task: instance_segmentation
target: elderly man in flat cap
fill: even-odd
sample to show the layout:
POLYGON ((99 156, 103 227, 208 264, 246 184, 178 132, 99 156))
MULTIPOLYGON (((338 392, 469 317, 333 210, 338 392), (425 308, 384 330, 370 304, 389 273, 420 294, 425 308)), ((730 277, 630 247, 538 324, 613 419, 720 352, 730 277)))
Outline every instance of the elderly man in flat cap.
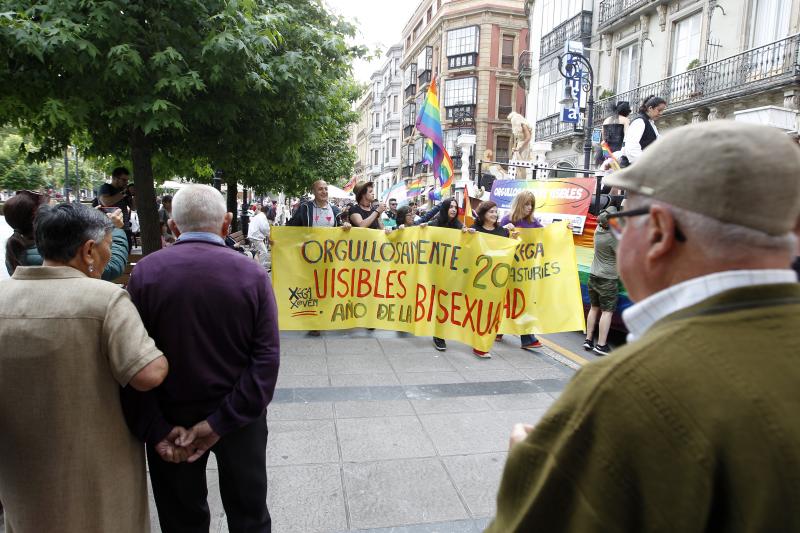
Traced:
POLYGON ((716 121, 677 129, 659 139, 633 166, 607 177, 608 182, 629 192, 626 210, 610 218, 622 230, 618 253, 619 272, 635 304, 623 314, 632 341, 608 358, 584 366, 536 427, 517 425, 498 496, 497 515, 488 532, 705 532, 800 531, 800 341, 800 287, 789 265, 796 251, 800 195, 800 148, 776 129, 727 121, 716 121))

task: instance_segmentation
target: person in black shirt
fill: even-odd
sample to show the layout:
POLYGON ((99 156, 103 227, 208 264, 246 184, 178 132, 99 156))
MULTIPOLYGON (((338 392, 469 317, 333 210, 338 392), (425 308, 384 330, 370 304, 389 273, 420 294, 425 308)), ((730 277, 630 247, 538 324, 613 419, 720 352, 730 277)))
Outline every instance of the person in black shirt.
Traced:
POLYGON ((128 237, 130 250, 133 246, 133 238, 130 219, 131 213, 131 209, 136 209, 135 194, 133 187, 128 185, 130 174, 127 168, 123 167, 117 167, 112 172, 111 182, 103 184, 98 191, 98 201, 100 206, 105 207, 117 207, 122 211, 123 217, 123 229, 128 237))
POLYGON ((353 226, 372 229, 385 229, 381 220, 381 215, 386 209, 386 204, 380 203, 373 207, 373 203, 375 199, 373 182, 367 182, 357 186, 355 191, 356 199, 356 204, 352 205, 349 210, 350 221, 353 226))
POLYGON ((491 201, 485 201, 480 204, 477 210, 477 218, 475 224, 471 227, 479 232, 492 234, 503 237, 510 237, 512 233, 516 234, 514 225, 509 223, 504 226, 499 226, 499 216, 496 203, 491 201))

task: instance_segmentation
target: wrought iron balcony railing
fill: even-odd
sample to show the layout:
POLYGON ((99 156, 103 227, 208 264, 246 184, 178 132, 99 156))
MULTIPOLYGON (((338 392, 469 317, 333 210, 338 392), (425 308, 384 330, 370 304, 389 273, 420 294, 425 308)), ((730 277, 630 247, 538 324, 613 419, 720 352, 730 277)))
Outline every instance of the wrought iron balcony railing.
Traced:
POLYGON ((601 28, 612 23, 614 21, 631 13, 640 7, 652 2, 652 0, 602 0, 599 5, 599 15, 598 26, 601 28))
POLYGON ((572 40, 588 41, 591 37, 592 27, 592 11, 584 11, 574 17, 562 23, 547 34, 543 36, 541 40, 540 55, 543 58, 554 52, 561 51, 566 42, 572 40))
POLYGON ((537 141, 552 140, 560 138, 567 137, 576 133, 576 129, 574 124, 561 122, 560 118, 560 114, 554 114, 536 122, 535 138, 537 141))
POLYGON ((594 114, 595 125, 601 124, 604 119, 612 114, 617 102, 628 101, 634 109, 649 95, 660 96, 667 101, 666 115, 701 106, 705 106, 749 94, 800 82, 800 33, 786 38, 658 81, 597 102, 594 114))

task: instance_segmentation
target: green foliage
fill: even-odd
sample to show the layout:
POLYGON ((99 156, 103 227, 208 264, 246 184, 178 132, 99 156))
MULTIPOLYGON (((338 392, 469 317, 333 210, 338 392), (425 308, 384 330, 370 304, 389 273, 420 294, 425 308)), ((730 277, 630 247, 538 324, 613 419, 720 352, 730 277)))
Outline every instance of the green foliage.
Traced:
POLYGON ((16 134, 6 134, 0 137, 0 189, 15 190, 36 190, 43 186, 45 170, 42 164, 28 162, 26 149, 23 137, 16 134))
POLYGON ((701 64, 699 59, 694 59, 687 65, 686 70, 691 70, 700 66, 701 64))
POLYGON ((615 96, 615 92, 613 90, 609 89, 605 89, 598 95, 598 100, 603 100, 615 96))
MULTIPOLYGON (((354 26, 326 12, 320 0, 172 0, 165 2, 58 0, 4 0, 0 20, 0 46, 8 59, 0 64, 0 123, 10 123, 33 137, 41 160, 58 157, 77 135, 83 137, 86 154, 124 158, 130 153, 136 183, 144 185, 144 195, 152 195, 153 175, 165 180, 176 174, 208 180, 208 168, 222 168, 228 176, 255 188, 293 191, 307 186, 314 175, 347 175, 353 158, 346 145, 348 124, 355 119, 348 109, 355 98, 346 81, 351 75, 351 60, 366 51, 346 45, 346 39, 354 34, 354 26)), ((143 232, 157 227, 156 212, 141 214, 143 232)))

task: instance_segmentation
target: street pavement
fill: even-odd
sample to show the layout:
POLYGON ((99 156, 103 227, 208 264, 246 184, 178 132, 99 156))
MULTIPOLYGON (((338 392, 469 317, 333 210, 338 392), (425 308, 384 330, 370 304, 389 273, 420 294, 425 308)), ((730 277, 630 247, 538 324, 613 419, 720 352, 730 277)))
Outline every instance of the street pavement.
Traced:
MULTIPOLYGON (((268 503, 275 533, 311 533, 355 531, 375 533, 475 533, 483 530, 494 514, 496 494, 506 457, 510 430, 517 421, 535 424, 564 388, 580 364, 577 355, 557 346, 567 357, 547 347, 532 353, 519 349, 519 337, 508 335, 493 347, 491 360, 476 359, 468 346, 450 341, 446 353, 436 352, 430 338, 415 337, 397 332, 353 330, 323 332, 321 337, 309 337, 303 332, 281 333, 281 366, 275 397, 268 410, 269 438, 267 453, 269 488, 268 503)), ((219 493, 217 465, 212 453, 207 470, 212 533, 229 531, 219 493)), ((151 494, 151 522, 154 533, 160 531, 151 494)))
MULTIPOLYGON (((393 332, 356 329, 325 332, 318 339, 301 332, 282 332, 281 366, 275 398, 268 411, 269 437, 267 456, 269 487, 268 503, 275 533, 304 533, 358 531, 376 533, 461 533, 482 531, 494 514, 496 493, 507 454, 509 433, 515 422, 535 423, 558 396, 579 365, 547 348, 532 353, 520 350, 518 337, 508 335, 492 349, 493 359, 478 360, 467 345, 450 342, 446 353, 435 352, 430 339, 393 332)), ((228 532, 219 493, 217 466, 212 454, 207 471, 213 532, 228 532)), ((160 531, 151 500, 152 531, 160 531)))

